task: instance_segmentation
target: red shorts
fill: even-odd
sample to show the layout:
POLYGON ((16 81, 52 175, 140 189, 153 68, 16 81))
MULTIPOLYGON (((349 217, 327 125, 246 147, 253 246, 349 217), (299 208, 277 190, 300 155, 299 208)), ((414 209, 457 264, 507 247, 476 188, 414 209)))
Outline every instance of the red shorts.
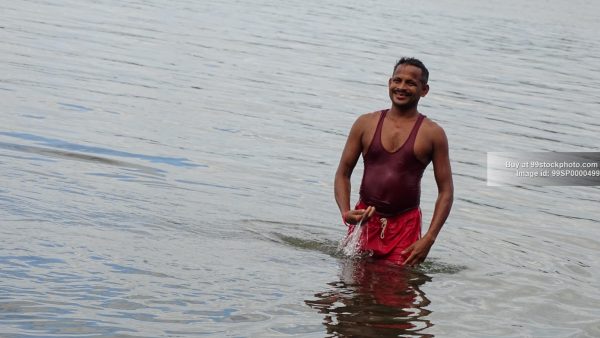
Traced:
MULTIPOLYGON (((369 253, 374 258, 380 258, 402 266, 404 262, 409 256, 400 253, 421 237, 421 213, 420 208, 415 208, 390 218, 383 218, 376 211, 361 227, 360 251, 369 253)), ((356 205, 355 209, 366 209, 367 205, 360 201, 356 205)), ((348 229, 348 236, 353 232, 354 225, 350 225, 348 229)))

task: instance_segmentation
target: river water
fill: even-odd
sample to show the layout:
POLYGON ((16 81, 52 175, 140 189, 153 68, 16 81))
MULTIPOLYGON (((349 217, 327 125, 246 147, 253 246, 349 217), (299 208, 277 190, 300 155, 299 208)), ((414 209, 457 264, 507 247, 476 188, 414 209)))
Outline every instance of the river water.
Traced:
MULTIPOLYGON (((0 337, 596 337, 600 337, 599 187, 492 187, 486 185, 486 153, 514 151, 599 151, 600 42, 597 38, 599 3, 592 1, 390 1, 165 1, 71 1, 18 0, 0 2, 0 178, 0 337), (444 127, 449 138, 456 192, 453 211, 427 261, 420 269, 401 269, 370 262, 346 260, 335 251, 345 231, 333 199, 333 175, 348 131, 357 115, 389 106, 386 84, 395 61, 403 55, 419 57, 429 66, 431 91, 421 102, 420 110, 444 127)), ((425 228, 430 220, 437 191, 430 166, 423 179, 422 205, 425 228)), ((354 201, 362 172, 360 164, 353 177, 354 201)))

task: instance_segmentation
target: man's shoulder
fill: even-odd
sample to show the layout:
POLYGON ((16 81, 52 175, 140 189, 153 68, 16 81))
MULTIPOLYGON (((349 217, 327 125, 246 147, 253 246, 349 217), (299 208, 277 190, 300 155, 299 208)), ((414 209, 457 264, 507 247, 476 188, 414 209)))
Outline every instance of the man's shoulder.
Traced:
POLYGON ((381 112, 381 110, 377 110, 379 111, 368 112, 370 113, 365 113, 361 115, 356 119, 354 124, 356 127, 367 128, 368 128, 374 124, 376 124, 380 116, 381 112))
POLYGON ((428 117, 425 117, 423 120, 422 127, 426 129, 427 131, 435 133, 444 133, 444 130, 441 125, 434 121, 428 117))
POLYGON ((442 126, 438 123, 427 117, 423 120, 422 127, 423 130, 429 139, 446 139, 446 135, 444 130, 442 126))
POLYGON ((378 121, 381 115, 382 110, 378 110, 371 112, 365 113, 361 115, 357 118, 356 122, 361 123, 371 123, 375 121, 378 121))
POLYGON ((379 118, 381 113, 382 113, 382 110, 376 110, 378 111, 374 111, 366 113, 365 113, 359 116, 359 119, 377 119, 379 118))

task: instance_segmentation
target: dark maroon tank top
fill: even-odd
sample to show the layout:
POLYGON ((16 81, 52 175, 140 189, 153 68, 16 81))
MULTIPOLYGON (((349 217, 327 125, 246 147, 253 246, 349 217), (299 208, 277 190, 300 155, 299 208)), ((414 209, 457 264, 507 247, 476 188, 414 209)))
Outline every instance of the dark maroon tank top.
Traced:
POLYGON ((373 139, 364 157, 364 171, 360 191, 360 200, 369 205, 375 206, 377 212, 383 216, 390 217, 419 206, 420 202, 420 182, 424 171, 427 166, 418 160, 414 154, 414 145, 417 133, 425 116, 420 113, 404 145, 394 152, 390 152, 383 147, 381 140, 383 122, 388 111, 384 109, 381 113, 373 139))

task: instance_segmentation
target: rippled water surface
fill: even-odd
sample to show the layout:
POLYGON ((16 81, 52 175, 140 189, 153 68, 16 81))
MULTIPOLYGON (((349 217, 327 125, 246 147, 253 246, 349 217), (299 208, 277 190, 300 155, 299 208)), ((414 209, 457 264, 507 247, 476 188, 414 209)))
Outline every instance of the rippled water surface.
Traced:
MULTIPOLYGON (((0 117, 0 337, 200 337, 600 337, 599 187, 487 187, 485 174, 487 151, 599 151, 600 42, 597 38, 599 4, 593 1, 407 1, 136 1, 31 1, 3 1, 0 5, 0 117), (444 127, 449 137, 456 190, 453 212, 425 264, 418 269, 400 269, 373 262, 345 260, 335 250, 345 231, 333 200, 332 178, 349 128, 357 115, 389 106, 386 84, 396 59, 404 55, 420 57, 430 68, 430 94, 421 101, 421 111, 444 127)), ((422 209, 427 227, 437 193, 430 167, 423 180, 422 209)), ((353 186, 357 191, 361 167, 355 171, 353 186)))

